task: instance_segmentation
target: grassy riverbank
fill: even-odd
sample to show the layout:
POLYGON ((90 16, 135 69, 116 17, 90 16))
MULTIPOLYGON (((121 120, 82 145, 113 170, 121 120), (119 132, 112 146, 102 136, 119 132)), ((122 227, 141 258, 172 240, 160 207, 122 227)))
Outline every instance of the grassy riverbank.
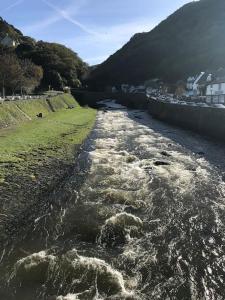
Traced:
POLYGON ((34 189, 36 194, 53 186, 64 174, 74 162, 76 151, 85 139, 94 125, 96 114, 95 110, 88 108, 81 108, 72 96, 65 95, 62 102, 58 97, 51 99, 51 109, 49 107, 44 100, 34 100, 33 104, 30 102, 17 103, 24 115, 28 116, 26 122, 24 119, 19 121, 19 125, 0 129, 0 191, 3 196, 4 200, 1 206, 3 205, 3 211, 10 205, 19 198, 28 200, 27 194, 34 196, 34 189), (39 119, 35 117, 37 111, 43 112, 44 117, 39 119), (75 105, 73 109, 65 109, 71 104, 75 105))

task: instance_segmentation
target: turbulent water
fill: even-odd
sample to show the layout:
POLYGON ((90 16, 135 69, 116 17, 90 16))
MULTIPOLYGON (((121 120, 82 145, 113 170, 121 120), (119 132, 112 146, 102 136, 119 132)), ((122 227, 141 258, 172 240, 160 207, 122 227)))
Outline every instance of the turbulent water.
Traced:
POLYGON ((46 199, 28 212, 22 223, 20 231, 12 230, 16 223, 9 226, 10 237, 1 247, 0 300, 25 300, 48 299, 56 300, 95 299, 178 299, 209 300, 225 299, 225 172, 225 151, 223 147, 191 133, 166 125, 154 120, 143 111, 127 109, 110 101, 105 101, 105 108, 99 111, 96 126, 89 140, 84 146, 73 175, 62 184, 50 199, 46 199))

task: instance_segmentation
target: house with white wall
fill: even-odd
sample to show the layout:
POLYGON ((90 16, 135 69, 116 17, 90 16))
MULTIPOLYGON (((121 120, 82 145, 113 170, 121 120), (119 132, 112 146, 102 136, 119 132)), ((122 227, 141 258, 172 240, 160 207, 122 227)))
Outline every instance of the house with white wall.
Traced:
POLYGON ((201 72, 199 75, 195 76, 190 76, 187 80, 186 89, 187 87, 187 96, 202 96, 202 85, 204 85, 207 79, 208 74, 205 72, 201 72))
POLYGON ((205 96, 206 92, 206 87, 212 80, 212 74, 207 72, 201 72, 200 74, 194 77, 195 76, 190 76, 187 80, 186 88, 187 90, 186 96, 194 97, 199 96, 205 96))
POLYGON ((220 103, 224 104, 225 102, 225 79, 221 80, 214 81, 207 85, 206 92, 206 102, 209 103, 220 103))
POLYGON ((219 103, 224 104, 225 102, 225 69, 221 68, 214 74, 213 78, 214 77, 212 81, 207 83, 206 90, 206 99, 207 103, 219 103))
POLYGON ((16 39, 11 38, 7 33, 5 36, 0 37, 0 43, 2 46, 9 47, 16 47, 20 44, 19 43, 16 39))
POLYGON ((195 81, 196 77, 192 76, 190 76, 187 80, 186 88, 187 90, 187 96, 193 96, 193 85, 195 81))

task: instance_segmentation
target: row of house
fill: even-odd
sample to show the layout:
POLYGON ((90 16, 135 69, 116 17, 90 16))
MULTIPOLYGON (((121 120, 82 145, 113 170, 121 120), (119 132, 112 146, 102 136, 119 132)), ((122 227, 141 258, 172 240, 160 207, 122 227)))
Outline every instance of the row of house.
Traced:
POLYGON ((200 96, 205 96, 206 98, 206 102, 209 103, 225 103, 225 68, 221 68, 214 73, 205 72, 201 72, 198 76, 189 77, 187 80, 186 88, 187 90, 186 95, 189 96, 199 97, 200 96))
POLYGON ((114 86, 112 87, 110 91, 111 91, 114 93, 120 91, 124 93, 145 93, 143 94, 150 93, 148 94, 156 93, 160 91, 162 92, 162 93, 167 91, 163 88, 165 88, 165 85, 161 79, 155 78, 156 79, 151 79, 146 81, 142 84, 137 85, 125 84, 121 84, 121 85, 116 87, 114 86))

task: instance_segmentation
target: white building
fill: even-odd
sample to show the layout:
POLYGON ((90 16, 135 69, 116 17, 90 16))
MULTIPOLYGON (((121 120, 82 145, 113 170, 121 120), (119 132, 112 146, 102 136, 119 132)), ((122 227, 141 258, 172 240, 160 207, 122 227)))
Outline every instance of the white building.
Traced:
POLYGON ((193 85, 195 81, 195 78, 197 77, 192 77, 190 76, 187 80, 186 89, 187 87, 187 94, 188 96, 192 96, 193 94, 193 85))
POLYGON ((195 77, 189 77, 187 80, 187 86, 186 84, 187 92, 187 96, 201 96, 202 94, 201 88, 203 83, 204 82, 206 81, 206 77, 208 76, 205 72, 201 72, 200 74, 195 77))
POLYGON ((186 84, 187 91, 186 95, 189 96, 194 97, 201 96, 205 96, 206 87, 211 81, 212 83, 212 74, 211 74, 207 72, 201 72, 198 76, 194 77, 189 77, 187 80, 187 86, 186 84))
POLYGON ((206 90, 206 99, 207 103, 225 103, 225 78, 224 80, 220 80, 212 82, 210 83, 212 84, 208 84, 206 90))
POLYGON ((20 43, 16 40, 12 38, 7 34, 5 36, 1 38, 0 36, 0 44, 6 47, 17 47, 19 44, 20 43))

